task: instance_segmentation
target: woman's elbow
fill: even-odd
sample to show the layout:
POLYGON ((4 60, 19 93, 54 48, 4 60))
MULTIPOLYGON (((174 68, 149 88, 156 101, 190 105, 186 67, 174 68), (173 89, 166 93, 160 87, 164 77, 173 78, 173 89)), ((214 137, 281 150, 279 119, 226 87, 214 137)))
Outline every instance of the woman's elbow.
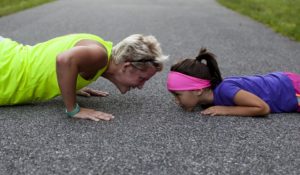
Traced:
POLYGON ((56 58, 56 64, 57 66, 61 66, 69 64, 68 58, 67 60, 64 56, 60 55, 58 55, 56 58))
POLYGON ((72 59, 67 59, 69 58, 63 55, 64 54, 59 54, 56 58, 56 67, 59 69, 60 68, 64 69, 72 67, 73 63, 72 64, 72 59))

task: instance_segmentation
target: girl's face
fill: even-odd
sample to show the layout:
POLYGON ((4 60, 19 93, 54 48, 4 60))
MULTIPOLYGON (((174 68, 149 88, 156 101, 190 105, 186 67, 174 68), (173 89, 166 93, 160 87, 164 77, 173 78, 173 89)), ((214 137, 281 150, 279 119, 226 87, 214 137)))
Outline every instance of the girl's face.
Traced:
POLYGON ((175 99, 176 103, 180 106, 185 110, 188 111, 192 111, 197 104, 198 104, 200 99, 199 98, 199 91, 195 90, 192 90, 188 91, 172 91, 172 93, 175 97, 175 99))

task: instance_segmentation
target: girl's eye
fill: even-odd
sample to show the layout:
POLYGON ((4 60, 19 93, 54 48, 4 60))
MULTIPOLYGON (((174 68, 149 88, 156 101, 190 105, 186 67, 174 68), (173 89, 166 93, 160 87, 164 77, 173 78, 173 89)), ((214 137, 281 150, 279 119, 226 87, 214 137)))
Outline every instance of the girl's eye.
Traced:
POLYGON ((175 97, 177 97, 181 95, 177 93, 173 93, 175 97))

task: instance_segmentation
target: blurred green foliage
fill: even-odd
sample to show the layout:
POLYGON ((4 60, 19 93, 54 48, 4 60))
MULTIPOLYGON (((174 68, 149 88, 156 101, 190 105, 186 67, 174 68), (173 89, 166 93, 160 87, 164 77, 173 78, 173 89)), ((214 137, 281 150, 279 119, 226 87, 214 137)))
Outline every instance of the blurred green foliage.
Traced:
POLYGON ((300 0, 216 0, 221 4, 240 13, 251 17, 258 21, 262 22, 270 27, 275 31, 291 38, 295 40, 300 41, 300 0))
POLYGON ((6 15, 29 8, 45 3, 52 1, 54 0, 0 0, 0 17, 6 15))

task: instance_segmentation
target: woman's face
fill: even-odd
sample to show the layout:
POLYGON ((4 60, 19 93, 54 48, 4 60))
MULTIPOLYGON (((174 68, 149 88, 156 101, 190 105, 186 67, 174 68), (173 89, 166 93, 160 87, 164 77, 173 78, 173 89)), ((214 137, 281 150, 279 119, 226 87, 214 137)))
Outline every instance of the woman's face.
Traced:
POLYGON ((172 93, 175 97, 175 99, 176 103, 180 106, 185 110, 188 111, 192 111, 196 106, 199 102, 199 98, 197 94, 197 91, 172 91, 172 93))
POLYGON ((148 81, 157 71, 155 67, 151 66, 144 70, 141 70, 136 68, 129 63, 129 64, 124 66, 121 71, 119 77, 118 76, 116 85, 122 94, 124 94, 132 89, 139 88, 137 89, 142 89, 146 81, 148 81))

